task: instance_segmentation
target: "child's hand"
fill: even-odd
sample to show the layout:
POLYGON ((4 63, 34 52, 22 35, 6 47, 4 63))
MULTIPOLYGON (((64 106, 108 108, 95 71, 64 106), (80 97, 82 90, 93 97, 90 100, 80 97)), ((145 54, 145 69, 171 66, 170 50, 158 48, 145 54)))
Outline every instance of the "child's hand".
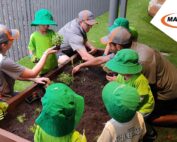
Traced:
POLYGON ((115 81, 117 77, 118 76, 112 76, 106 75, 106 79, 109 81, 115 81))
POLYGON ((43 53, 47 55, 50 54, 58 52, 59 51, 52 49, 54 48, 49 48, 43 53))

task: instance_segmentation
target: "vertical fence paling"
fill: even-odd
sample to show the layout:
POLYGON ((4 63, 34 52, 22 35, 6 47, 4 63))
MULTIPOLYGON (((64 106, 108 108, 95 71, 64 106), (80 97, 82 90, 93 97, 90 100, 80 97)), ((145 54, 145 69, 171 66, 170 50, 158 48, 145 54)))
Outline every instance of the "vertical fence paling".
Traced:
POLYGON ((0 23, 6 25, 11 28, 15 28, 19 29, 20 33, 20 35, 19 40, 14 42, 13 46, 9 51, 7 55, 11 57, 12 59, 16 61, 27 55, 28 55, 28 48, 27 50, 30 35, 32 32, 36 30, 36 28, 30 26, 31 21, 33 20, 35 11, 41 8, 46 8, 50 10, 53 13, 55 21, 59 24, 55 27, 51 27, 56 31, 57 31, 66 23, 76 17, 79 11, 84 9, 88 9, 94 12, 95 15, 98 16, 102 14, 104 12, 108 11, 109 7, 109 0, 0 0, 0 23))

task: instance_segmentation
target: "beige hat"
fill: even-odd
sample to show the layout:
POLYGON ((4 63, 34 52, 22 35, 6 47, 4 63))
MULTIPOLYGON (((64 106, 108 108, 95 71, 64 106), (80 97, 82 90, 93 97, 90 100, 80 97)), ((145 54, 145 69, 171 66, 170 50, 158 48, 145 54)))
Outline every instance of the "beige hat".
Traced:
POLYGON ((97 23, 94 16, 92 12, 88 10, 83 10, 81 11, 80 11, 78 15, 78 19, 81 21, 85 21, 87 24, 92 25, 97 24, 97 23))
POLYGON ((103 44, 107 44, 112 42, 113 43, 124 45, 130 43, 132 39, 131 38, 131 34, 126 28, 122 27, 118 27, 111 31, 111 33, 106 36, 102 38, 101 37, 101 41, 103 44))

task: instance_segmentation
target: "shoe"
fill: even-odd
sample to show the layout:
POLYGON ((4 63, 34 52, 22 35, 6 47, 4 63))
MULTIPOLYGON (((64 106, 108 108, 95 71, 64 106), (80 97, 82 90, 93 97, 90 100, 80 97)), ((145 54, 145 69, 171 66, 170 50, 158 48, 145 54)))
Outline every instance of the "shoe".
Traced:
POLYGON ((153 127, 149 132, 147 129, 147 132, 144 137, 143 140, 143 142, 154 142, 157 138, 157 133, 155 129, 153 127))

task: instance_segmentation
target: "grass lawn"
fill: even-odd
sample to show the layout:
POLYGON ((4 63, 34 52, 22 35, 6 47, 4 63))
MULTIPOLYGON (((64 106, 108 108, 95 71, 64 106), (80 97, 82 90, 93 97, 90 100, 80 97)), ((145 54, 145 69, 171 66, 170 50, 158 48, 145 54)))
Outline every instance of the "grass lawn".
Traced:
MULTIPOLYGON (((162 52, 166 52, 170 54, 170 56, 166 57, 173 63, 177 66, 177 58, 175 58, 177 54, 177 43, 160 31, 152 25, 150 23, 151 18, 152 17, 148 16, 147 9, 149 0, 136 0, 138 1, 132 0, 128 0, 127 17, 129 19, 130 25, 136 27, 134 28, 138 29, 139 35, 139 42, 145 43, 146 44, 162 52)), ((108 13, 106 13, 96 18, 99 24, 93 27, 89 33, 88 36, 89 39, 96 47, 103 48, 105 47, 100 42, 100 37, 101 37, 105 36, 108 32, 107 28, 108 26, 108 13)), ((175 128, 167 128, 155 127, 158 132, 158 138, 155 142, 177 142, 177 129, 175 128)), ((20 91, 26 88, 30 83, 22 81, 17 81, 15 87, 15 89, 20 91)), ((28 67, 32 67, 34 65, 29 61, 29 57, 25 57, 18 62, 23 65, 28 67)))

